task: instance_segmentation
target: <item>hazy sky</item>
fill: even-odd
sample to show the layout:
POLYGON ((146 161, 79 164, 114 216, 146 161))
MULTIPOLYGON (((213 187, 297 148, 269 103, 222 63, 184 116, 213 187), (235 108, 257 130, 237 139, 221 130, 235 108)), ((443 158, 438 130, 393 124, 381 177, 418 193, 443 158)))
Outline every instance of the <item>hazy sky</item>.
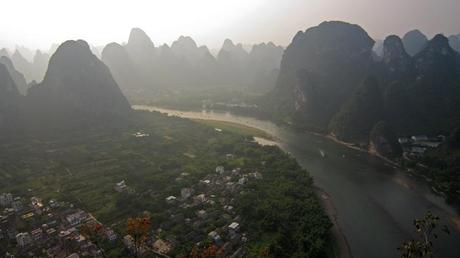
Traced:
POLYGON ((106 0, 2 0, 0 5, 2 9, 0 17, 0 47, 6 46, 10 48, 16 44, 36 48, 48 49, 51 43, 59 43, 67 39, 82 38, 94 45, 104 45, 112 41, 125 42, 132 27, 139 27, 145 30, 156 44, 163 43, 170 43, 181 35, 190 35, 200 44, 205 44, 213 48, 219 47, 225 38, 230 38, 237 42, 254 43, 270 40, 278 44, 287 45, 297 31, 316 25, 325 20, 342 20, 359 24, 375 38, 382 38, 389 34, 401 34, 413 28, 419 28, 430 37, 437 33, 441 32, 447 35, 460 33, 460 0, 284 0, 132 0, 128 1, 106 0))

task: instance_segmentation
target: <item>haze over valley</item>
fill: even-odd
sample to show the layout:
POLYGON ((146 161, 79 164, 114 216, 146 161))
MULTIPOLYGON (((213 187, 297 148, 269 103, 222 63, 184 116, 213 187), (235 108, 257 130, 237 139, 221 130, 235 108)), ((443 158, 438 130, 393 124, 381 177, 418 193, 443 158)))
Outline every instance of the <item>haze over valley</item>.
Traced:
POLYGON ((13 19, 21 9, 28 15, 14 23, 0 25, 0 257, 383 257, 460 257, 460 227, 460 20, 457 16, 460 6, 454 1, 417 1, 377 3, 373 1, 294 1, 287 3, 252 1, 175 1, 152 3, 145 1, 129 4, 85 1, 68 7, 49 1, 6 3, 8 11, 2 19, 13 19))

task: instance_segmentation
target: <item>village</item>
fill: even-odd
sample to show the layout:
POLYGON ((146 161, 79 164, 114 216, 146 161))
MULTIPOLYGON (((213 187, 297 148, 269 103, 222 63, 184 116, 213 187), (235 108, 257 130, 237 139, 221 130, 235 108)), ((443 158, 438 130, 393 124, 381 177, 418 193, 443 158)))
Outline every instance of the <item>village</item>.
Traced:
POLYGON ((431 148, 435 148, 439 146, 443 142, 444 142, 446 137, 444 135, 440 135, 433 137, 429 137, 425 135, 416 135, 409 138, 405 137, 398 138, 398 141, 403 151, 403 158, 407 160, 411 160, 416 159, 422 157, 427 149, 431 148))
MULTIPOLYGON (((245 172, 240 168, 226 169, 222 166, 217 166, 213 172, 208 174, 196 183, 182 189, 175 195, 164 196, 165 212, 169 217, 157 227, 152 229, 152 233, 147 242, 155 253, 165 256, 173 254, 178 255, 185 246, 203 248, 207 243, 216 247, 220 257, 243 257, 245 253, 244 245, 250 239, 241 224, 241 217, 236 211, 234 206, 238 195, 244 194, 245 186, 250 180, 259 180, 263 178, 261 172, 245 172)), ((130 188, 124 180, 114 185, 114 190, 118 192, 130 192, 130 188)), ((125 247, 130 249, 134 248, 134 239, 129 235, 124 235, 123 240, 125 247)), ((179 182, 190 176, 187 172, 174 179, 179 182)), ((233 154, 227 154, 227 159, 233 159, 233 154)), ((149 250, 144 248, 140 252, 149 250)))
MULTIPOLYGON (((0 196, 0 205, 3 209, 0 216, 0 256, 5 257, 69 257, 73 258, 82 257, 99 257, 102 253, 101 249, 82 235, 79 229, 85 223, 93 222, 99 223, 91 214, 74 207, 71 203, 59 202, 53 199, 46 203, 37 197, 32 197, 29 202, 24 198, 20 196, 14 196, 10 193, 2 193, 0 196)), ((118 237, 114 231, 109 228, 104 228, 104 233, 107 239, 114 240, 118 237)))
MULTIPOLYGON (((9 258, 18 257, 68 257, 72 258, 85 257, 102 257, 106 250, 101 244, 89 239, 83 231, 84 225, 99 225, 104 243, 112 243, 128 253, 142 253, 151 254, 155 257, 173 257, 196 248, 203 248, 210 245, 215 247, 220 257, 243 257, 245 253, 245 244, 250 240, 242 225, 242 220, 235 207, 237 197, 245 193, 245 186, 249 181, 262 179, 262 173, 255 171, 245 171, 241 168, 227 169, 222 166, 217 166, 214 171, 188 186, 183 188, 174 195, 163 196, 165 213, 168 217, 160 223, 151 228, 148 236, 142 246, 136 245, 133 237, 122 230, 117 230, 104 225, 88 212, 75 206, 71 203, 58 201, 54 199, 45 202, 39 197, 26 198, 8 193, 0 193, 0 205, 2 209, 0 216, 0 256, 9 258)), ((113 185, 113 192, 130 195, 135 191, 123 180, 113 185)), ((190 174, 184 172, 174 180, 177 182, 186 181, 190 174)), ((233 154, 227 154, 226 159, 233 159, 233 154)))

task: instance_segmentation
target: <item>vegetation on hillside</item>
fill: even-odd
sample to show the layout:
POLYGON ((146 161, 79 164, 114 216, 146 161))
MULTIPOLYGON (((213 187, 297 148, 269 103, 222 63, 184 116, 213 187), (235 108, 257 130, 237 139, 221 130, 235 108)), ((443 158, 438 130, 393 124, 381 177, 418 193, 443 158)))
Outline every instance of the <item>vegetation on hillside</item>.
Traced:
POLYGON ((447 139, 446 142, 436 149, 431 150, 421 159, 421 163, 425 166, 417 166, 416 169, 419 173, 423 174, 433 179, 433 183, 436 187, 438 189, 445 193, 448 201, 453 202, 458 205, 460 205, 460 173, 458 173, 460 170, 460 130, 456 129, 447 139))

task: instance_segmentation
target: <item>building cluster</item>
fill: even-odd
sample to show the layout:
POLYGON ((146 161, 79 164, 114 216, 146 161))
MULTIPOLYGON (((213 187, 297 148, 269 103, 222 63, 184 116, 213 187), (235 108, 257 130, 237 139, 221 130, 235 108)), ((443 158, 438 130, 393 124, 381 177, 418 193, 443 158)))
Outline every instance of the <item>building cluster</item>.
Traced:
POLYGON ((441 135, 434 137, 429 137, 425 135, 418 135, 416 136, 411 136, 410 138, 404 137, 398 139, 399 144, 400 144, 403 150, 403 157, 407 159, 419 158, 422 157, 426 150, 430 148, 434 148, 438 147, 441 143, 445 141, 445 136, 441 135))
MULTIPOLYGON (((0 196, 0 203, 2 210, 0 217, 0 244, 5 250, 0 249, 0 257, 101 257, 102 250, 92 242, 85 238, 80 230, 82 225, 86 223, 98 223, 95 218, 85 211, 76 208, 71 204, 54 200, 44 203, 37 197, 32 197, 29 202, 24 198, 14 196, 10 193, 2 193, 0 196)), ((116 235, 110 228, 103 228, 109 241, 116 239, 116 235)))
POLYGON ((240 101, 236 99, 233 99, 230 103, 224 102, 215 102, 215 103, 210 100, 203 100, 202 103, 202 109, 209 110, 222 108, 226 109, 227 108, 244 108, 249 109, 247 108, 253 109, 257 109, 259 105, 254 104, 250 104, 243 102, 240 101))
POLYGON ((114 184, 114 190, 119 193, 133 193, 135 192, 134 188, 128 186, 125 180, 123 180, 114 184))
MULTIPOLYGON (((217 166, 213 172, 208 174, 193 184, 183 188, 175 195, 164 196, 165 206, 167 217, 164 221, 154 228, 148 243, 149 248, 158 254, 165 255, 177 254, 176 249, 185 246, 195 246, 202 249, 206 243, 212 243, 218 250, 219 257, 243 257, 245 253, 244 245, 248 240, 248 236, 241 224, 241 217, 234 208, 238 195, 244 194, 246 184, 253 180, 262 179, 262 174, 258 172, 245 172, 239 168, 227 170, 222 166, 217 166)), ((123 241, 126 247, 132 247, 132 239, 128 234, 123 241)), ((187 177, 188 173, 182 173, 178 181, 183 181, 183 177, 187 177)))
POLYGON ((137 138, 141 138, 150 136, 150 134, 139 131, 139 132, 134 133, 133 136, 137 138))
MULTIPOLYGON (((142 246, 137 245, 135 239, 129 235, 125 235, 119 239, 115 232, 96 220, 90 213, 75 207, 70 203, 53 200, 43 202, 39 197, 26 198, 7 193, 0 194, 1 213, 0 218, 0 257, 70 257, 74 258, 85 257, 101 257, 104 252, 99 242, 95 242, 93 237, 88 238, 87 228, 98 228, 98 236, 103 238, 104 243, 112 242, 113 246, 124 246, 125 251, 152 252, 162 257, 174 256, 191 250, 185 248, 194 247, 200 249, 206 249, 211 243, 218 251, 219 257, 243 257, 245 253, 245 245, 248 241, 248 235, 236 208, 238 197, 248 191, 248 184, 252 181, 263 179, 262 173, 255 171, 246 171, 240 168, 227 169, 223 166, 217 166, 214 170, 201 178, 193 178, 187 173, 183 173, 175 180, 183 185, 174 195, 155 194, 159 199, 164 198, 164 215, 151 229, 145 242, 142 246)), ((118 192, 128 192, 129 188, 124 180, 115 184, 114 190, 118 192)), ((226 159, 233 159, 233 155, 226 155, 226 159)))

